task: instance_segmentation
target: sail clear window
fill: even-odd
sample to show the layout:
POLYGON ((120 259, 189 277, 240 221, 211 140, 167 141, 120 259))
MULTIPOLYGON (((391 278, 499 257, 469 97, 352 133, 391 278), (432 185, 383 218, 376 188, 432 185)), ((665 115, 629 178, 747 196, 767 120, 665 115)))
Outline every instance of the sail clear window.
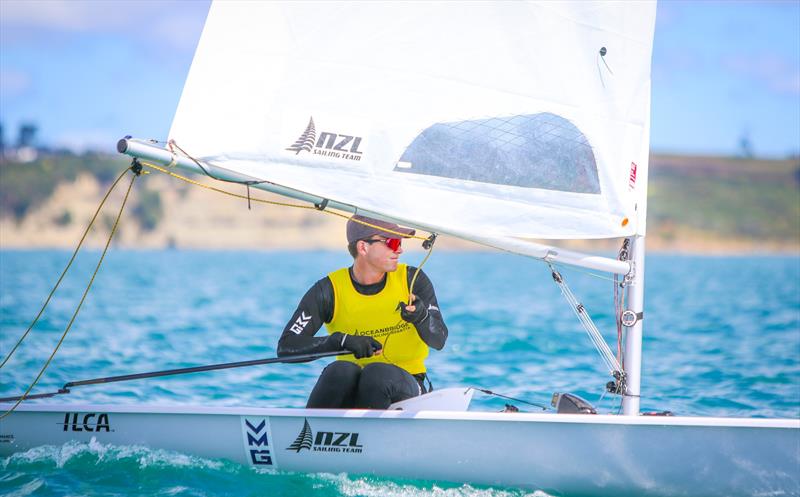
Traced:
POLYGON ((435 124, 426 129, 416 137, 405 151, 394 171, 436 176, 494 184, 580 193, 600 194, 600 186, 594 153, 584 134, 569 120, 552 113, 540 113, 435 124))

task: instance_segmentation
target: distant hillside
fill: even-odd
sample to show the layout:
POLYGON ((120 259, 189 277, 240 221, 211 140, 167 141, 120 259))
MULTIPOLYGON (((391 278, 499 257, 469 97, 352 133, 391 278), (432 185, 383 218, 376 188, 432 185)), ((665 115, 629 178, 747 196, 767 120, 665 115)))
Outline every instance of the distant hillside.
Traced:
MULTIPOLYGON (((726 158, 653 155, 651 159, 649 190, 648 245, 651 249, 703 252, 800 251, 800 160, 750 160, 726 158)), ((343 220, 316 212, 254 203, 249 211, 246 202, 192 186, 158 173, 141 177, 133 194, 115 241, 118 246, 130 247, 229 248, 343 248, 343 220)), ((0 162, 0 248, 73 247, 111 183, 129 162, 123 157, 91 154, 80 156, 46 156, 30 163, 0 162)), ((129 180, 124 184, 111 199, 88 243, 96 246, 104 243, 129 180)), ((444 238, 439 247, 478 248, 472 244, 444 238)), ((216 186, 241 194, 245 193, 244 186, 220 184, 216 186)), ((256 190, 253 196, 288 201, 256 190)))
POLYGON ((756 160, 727 158, 654 155, 650 160, 650 177, 648 193, 648 239, 658 239, 664 246, 728 244, 730 248, 750 245, 754 248, 767 248, 797 250, 800 246, 800 160, 756 160))

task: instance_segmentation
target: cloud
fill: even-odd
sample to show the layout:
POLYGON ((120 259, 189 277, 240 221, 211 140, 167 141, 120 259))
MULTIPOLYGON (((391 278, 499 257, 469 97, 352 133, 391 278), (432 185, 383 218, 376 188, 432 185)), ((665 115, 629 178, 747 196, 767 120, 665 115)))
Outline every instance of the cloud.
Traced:
POLYGON ((3 27, 10 27, 18 25, 46 27, 58 29, 67 29, 76 27, 81 21, 78 12, 79 8, 70 8, 67 1, 57 0, 50 1, 36 0, 27 1, 19 0, 5 0, 0 3, 0 19, 3 27))
POLYGON ((125 0, 0 0, 0 29, 18 32, 27 29, 41 30, 47 33, 76 34, 123 33, 132 38, 137 38, 144 42, 159 43, 175 49, 193 50, 209 6, 211 0, 183 0, 159 1, 125 0))
POLYGON ((75 152, 82 152, 90 150, 100 150, 112 152, 117 141, 120 137, 119 134, 107 129, 73 129, 59 133, 51 142, 57 148, 66 148, 75 152))
POLYGON ((79 1, 59 0, 4 0, 0 3, 2 10, 2 25, 9 27, 24 26, 59 31, 70 31, 81 32, 123 27, 126 18, 133 21, 139 20, 141 16, 139 11, 145 11, 157 4, 149 2, 142 2, 140 9, 133 9, 133 3, 125 1, 115 2, 109 2, 98 0, 79 1))
POLYGON ((775 54, 766 54, 754 55, 741 54, 727 57, 723 59, 723 66, 729 70, 765 85, 771 90, 779 93, 794 96, 800 95, 800 66, 785 59, 775 54))

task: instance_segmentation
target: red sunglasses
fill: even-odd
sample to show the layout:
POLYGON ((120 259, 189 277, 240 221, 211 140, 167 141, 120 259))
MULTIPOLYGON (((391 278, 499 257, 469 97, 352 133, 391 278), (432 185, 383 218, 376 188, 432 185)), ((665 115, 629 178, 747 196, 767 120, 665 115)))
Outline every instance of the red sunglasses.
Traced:
POLYGON ((372 243, 381 242, 385 243, 387 247, 391 249, 393 252, 397 252, 400 248, 402 243, 402 238, 387 238, 385 239, 367 239, 363 241, 371 245, 372 243))

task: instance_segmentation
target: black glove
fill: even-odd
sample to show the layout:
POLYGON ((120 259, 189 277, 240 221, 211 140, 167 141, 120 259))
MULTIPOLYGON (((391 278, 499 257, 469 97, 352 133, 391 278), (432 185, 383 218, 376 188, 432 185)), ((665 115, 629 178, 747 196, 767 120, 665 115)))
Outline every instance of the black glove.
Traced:
POLYGON ((359 359, 367 357, 372 357, 375 352, 382 349, 382 344, 370 336, 362 336, 343 334, 341 346, 344 349, 351 351, 356 358, 359 359))
POLYGON ((428 316, 428 305, 421 298, 414 296, 413 303, 415 307, 415 311, 408 311, 407 306, 404 302, 400 302, 398 306, 401 310, 401 318, 407 322, 414 324, 421 324, 428 316))

